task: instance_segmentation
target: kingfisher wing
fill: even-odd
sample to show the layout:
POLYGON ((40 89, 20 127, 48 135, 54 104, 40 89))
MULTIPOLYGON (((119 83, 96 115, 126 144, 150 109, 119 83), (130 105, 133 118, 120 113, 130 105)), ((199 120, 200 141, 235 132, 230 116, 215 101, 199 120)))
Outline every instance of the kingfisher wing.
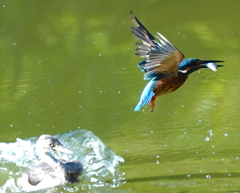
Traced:
POLYGON ((141 68, 145 73, 144 77, 146 78, 144 79, 150 79, 156 76, 157 74, 162 73, 171 73, 177 75, 178 71, 178 67, 181 62, 184 58, 184 56, 172 43, 167 40, 164 36, 157 32, 157 36, 156 36, 160 42, 157 42, 156 40, 141 23, 134 15, 132 12, 131 15, 133 21, 136 25, 138 27, 131 27, 131 31, 136 37, 137 38, 143 42, 141 43, 136 43, 137 47, 138 46, 136 55, 146 59, 142 61, 139 65, 141 68))

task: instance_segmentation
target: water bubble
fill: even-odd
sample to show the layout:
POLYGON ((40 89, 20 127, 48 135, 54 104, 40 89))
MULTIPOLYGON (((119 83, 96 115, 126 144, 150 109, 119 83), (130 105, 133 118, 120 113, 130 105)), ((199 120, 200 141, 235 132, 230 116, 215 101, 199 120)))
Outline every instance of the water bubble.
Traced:
POLYGON ((210 134, 210 138, 213 134, 213 130, 212 129, 207 132, 210 134))
POLYGON ((206 177, 208 180, 209 178, 210 180, 211 176, 207 174, 206 177))

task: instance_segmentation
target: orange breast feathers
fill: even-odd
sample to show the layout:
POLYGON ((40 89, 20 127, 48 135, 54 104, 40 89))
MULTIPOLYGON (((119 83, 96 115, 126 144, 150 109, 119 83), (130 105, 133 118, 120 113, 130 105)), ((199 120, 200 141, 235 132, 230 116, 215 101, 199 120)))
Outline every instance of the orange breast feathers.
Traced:
POLYGON ((159 96, 170 93, 176 90, 187 80, 188 76, 168 76, 164 78, 157 82, 153 90, 156 96, 159 96))

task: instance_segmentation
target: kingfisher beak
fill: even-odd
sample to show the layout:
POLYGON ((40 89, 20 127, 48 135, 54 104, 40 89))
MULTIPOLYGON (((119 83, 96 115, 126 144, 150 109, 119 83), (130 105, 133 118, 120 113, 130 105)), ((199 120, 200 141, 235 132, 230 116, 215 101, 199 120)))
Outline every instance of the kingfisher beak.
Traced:
POLYGON ((221 67, 225 65, 218 65, 215 63, 223 62, 225 61, 211 60, 202 60, 202 64, 207 68, 211 69, 211 70, 216 72, 218 67, 221 67))

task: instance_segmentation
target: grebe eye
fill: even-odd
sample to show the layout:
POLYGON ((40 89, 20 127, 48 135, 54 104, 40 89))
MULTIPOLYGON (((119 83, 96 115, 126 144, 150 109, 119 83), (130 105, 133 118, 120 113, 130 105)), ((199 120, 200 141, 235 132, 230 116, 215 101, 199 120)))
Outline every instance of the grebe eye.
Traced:
POLYGON ((54 145, 52 143, 48 144, 52 147, 54 147, 54 145))

